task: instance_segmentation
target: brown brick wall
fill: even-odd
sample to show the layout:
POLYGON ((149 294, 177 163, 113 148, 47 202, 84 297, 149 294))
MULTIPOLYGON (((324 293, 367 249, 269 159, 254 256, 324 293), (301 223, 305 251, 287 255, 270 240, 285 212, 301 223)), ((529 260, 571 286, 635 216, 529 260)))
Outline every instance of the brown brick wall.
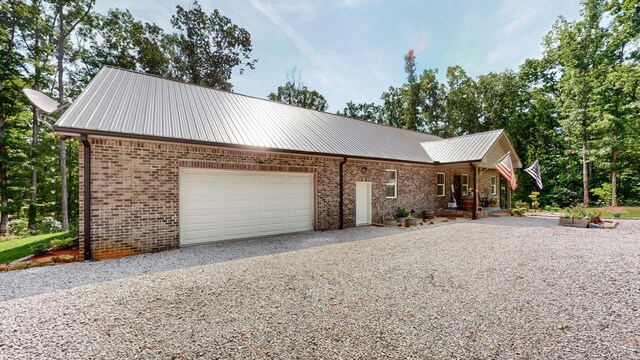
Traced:
MULTIPOLYGON (((451 189, 454 179, 454 175, 468 174, 469 178, 469 191, 473 188, 474 184, 473 179, 474 174, 473 167, 469 165, 455 165, 447 166, 441 165, 436 167, 433 177, 433 182, 436 194, 437 194, 437 173, 445 173, 445 196, 437 196, 437 203, 440 208, 446 208, 448 202, 452 200, 451 189)), ((463 198, 468 197, 472 198, 472 194, 467 196, 463 196, 463 198)))
MULTIPOLYGON (((339 166, 341 159, 240 150, 207 146, 123 139, 90 137, 92 160, 92 248, 94 259, 104 259, 179 247, 179 167, 246 170, 255 171, 279 171, 315 173, 316 185, 316 230, 330 230, 339 228, 339 166)), ((344 213, 345 227, 355 226, 355 181, 372 182, 372 222, 381 223, 384 214, 394 214, 397 207, 413 208, 418 212, 424 208, 436 209, 446 204, 447 197, 441 198, 436 197, 436 173, 443 169, 447 175, 447 196, 453 174, 467 172, 473 185, 471 167, 448 167, 428 165, 381 162, 349 159, 345 166, 344 213), (398 170, 398 196, 394 199, 385 198, 386 169, 398 170)), ((81 149, 80 158, 80 192, 83 192, 83 158, 81 149)), ((80 229, 82 232, 83 204, 80 196, 80 229)))
POLYGON ((382 223, 383 216, 390 214, 394 216, 397 208, 402 207, 416 210, 419 214, 423 208, 435 208, 436 198, 434 176, 434 165, 416 165, 388 162, 379 162, 356 160, 349 159, 345 166, 345 189, 344 193, 345 211, 345 227, 355 226, 356 208, 356 182, 372 182, 372 223, 382 223), (386 198, 384 191, 384 186, 387 182, 385 170, 397 170, 397 198, 386 198))
POLYGON ((490 169, 484 172, 485 169, 480 169, 479 184, 479 189, 480 197, 486 197, 489 199, 494 198, 498 201, 500 201, 499 196, 500 198, 500 189, 499 187, 500 183, 499 177, 500 175, 498 171, 493 169, 490 169), (491 194, 491 177, 496 175, 496 194, 494 195, 491 194))
MULTIPOLYGON (((92 252, 95 260, 118 257, 179 247, 179 205, 179 167, 300 172, 316 172, 317 212, 316 226, 318 230, 338 229, 339 225, 339 159, 245 151, 193 145, 105 138, 90 138, 92 162, 92 252)), ((83 156, 80 152, 80 192, 83 193, 83 156)), ((81 196, 80 211, 80 228, 82 232, 83 205, 81 196)))

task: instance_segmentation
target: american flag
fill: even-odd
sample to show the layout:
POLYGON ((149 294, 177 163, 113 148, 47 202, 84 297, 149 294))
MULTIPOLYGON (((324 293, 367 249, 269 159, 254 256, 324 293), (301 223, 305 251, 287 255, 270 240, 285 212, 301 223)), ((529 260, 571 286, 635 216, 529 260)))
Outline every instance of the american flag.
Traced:
POLYGON ((500 173, 509 183, 512 190, 514 190, 517 188, 517 184, 512 163, 510 153, 508 153, 503 160, 496 164, 495 167, 500 173))
POLYGON ((530 175, 535 179, 537 185, 541 190, 543 187, 541 176, 541 173, 538 161, 537 159, 532 165, 524 170, 524 171, 530 175))

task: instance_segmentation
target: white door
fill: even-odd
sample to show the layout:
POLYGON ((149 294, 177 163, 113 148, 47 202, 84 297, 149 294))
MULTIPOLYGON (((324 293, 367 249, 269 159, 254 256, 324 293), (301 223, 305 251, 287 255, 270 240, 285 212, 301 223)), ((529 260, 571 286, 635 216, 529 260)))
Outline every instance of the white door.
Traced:
POLYGON ((356 225, 367 225, 371 224, 371 182, 356 182, 356 225))
POLYGON ((313 186, 313 175, 305 173, 253 172, 180 168, 180 245, 189 245, 224 240, 246 238, 313 230, 314 203, 313 186))

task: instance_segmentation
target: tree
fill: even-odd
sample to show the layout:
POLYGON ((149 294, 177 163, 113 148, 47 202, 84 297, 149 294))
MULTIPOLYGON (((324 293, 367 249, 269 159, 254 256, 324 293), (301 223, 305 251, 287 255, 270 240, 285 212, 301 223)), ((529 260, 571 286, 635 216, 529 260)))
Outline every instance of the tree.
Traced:
POLYGON ((185 10, 181 5, 176 6, 176 14, 172 16, 171 23, 177 33, 169 35, 167 39, 172 51, 172 75, 177 79, 222 90, 232 90, 230 80, 234 67, 241 66, 239 70, 240 74, 244 73, 245 68, 254 69, 257 60, 250 57, 252 46, 249 32, 243 28, 236 25, 228 18, 222 15, 216 10, 208 15, 203 12, 198 2, 194 1, 189 10, 185 10))
POLYGON ((380 123, 390 126, 397 127, 403 127, 404 123, 403 119, 404 109, 406 105, 403 88, 398 88, 390 86, 388 90, 381 95, 381 99, 383 100, 383 104, 380 110, 380 123))
POLYGON ((594 115, 589 106, 594 102, 593 86, 601 80, 600 64, 603 60, 603 47, 605 43, 605 32, 600 26, 602 21, 604 8, 602 0, 585 0, 581 14, 584 19, 574 22, 569 22, 562 18, 555 22, 552 31, 544 38, 545 56, 555 64, 560 75, 559 85, 561 100, 561 107, 565 120, 565 127, 570 138, 577 139, 581 146, 583 187, 583 205, 589 205, 589 179, 588 148, 590 129, 594 115))
MULTIPOLYGON (((59 116, 64 112, 65 99, 64 86, 64 68, 65 48, 67 44, 66 40, 69 34, 73 32, 80 22, 88 15, 92 8, 95 0, 84 0, 74 1, 56 0, 56 14, 58 25, 57 69, 58 77, 58 94, 59 116), (69 7, 69 13, 65 15, 65 7, 69 7)), ((61 194, 61 215, 62 231, 69 231, 67 175, 67 162, 65 138, 61 137, 59 142, 60 152, 61 194)))
POLYGON ((422 116, 424 120, 425 131, 436 136, 447 137, 454 136, 451 127, 447 122, 445 116, 446 106, 445 108, 446 94, 446 90, 444 85, 437 80, 438 69, 425 69, 420 77, 420 96, 422 104, 422 116))
MULTIPOLYGON (((32 67, 33 71, 30 81, 34 90, 38 90, 47 85, 47 78, 53 74, 53 67, 48 63, 54 51, 54 42, 52 38, 53 32, 53 16, 46 11, 42 0, 32 0, 31 4, 25 8, 24 17, 20 23, 20 32, 27 55, 26 62, 32 67)), ((33 106, 32 117, 32 128, 31 143, 32 147, 31 156, 31 195, 29 207, 29 229, 31 233, 35 233, 36 228, 38 185, 38 168, 37 164, 38 156, 38 143, 40 127, 39 120, 39 115, 37 109, 33 106)))
POLYGON ((8 119, 18 114, 22 109, 20 89, 22 56, 18 52, 19 19, 24 8, 21 4, 16 1, 0 2, 0 37, 0 82, 0 208, 0 237, 8 234, 9 208, 9 186, 8 173, 10 164, 14 164, 8 152, 8 119))
POLYGON ((350 101, 346 105, 343 112, 338 111, 337 114, 338 115, 344 116, 360 120, 377 123, 381 123, 380 112, 381 111, 380 106, 373 103, 359 103, 357 104, 350 101))
POLYGON ((326 111, 328 108, 328 104, 324 96, 315 90, 310 90, 302 83, 300 74, 296 80, 296 69, 294 68, 287 76, 287 82, 283 85, 278 87, 275 93, 273 92, 267 96, 270 100, 314 110, 321 111, 326 111))
POLYGON ((600 115, 593 125, 595 131, 598 135, 598 140, 594 143, 596 150, 596 156, 602 157, 602 164, 609 164, 610 180, 611 198, 611 205, 616 206, 618 202, 618 168, 621 162, 631 165, 624 173, 628 177, 634 178, 638 178, 637 171, 632 171, 634 160, 638 159, 634 150, 639 139, 637 135, 640 124, 636 120, 640 114, 637 95, 640 84, 640 52, 637 44, 640 38, 640 1, 611 1, 607 3, 605 9, 610 11, 612 19, 606 33, 606 45, 603 52, 602 70, 605 79, 595 84, 594 89, 596 101, 592 107, 600 115))
POLYGON ((452 66, 447 69, 446 77, 447 79, 447 92, 445 104, 447 122, 450 126, 452 135, 460 135, 479 132, 483 129, 480 123, 480 105, 477 94, 476 82, 459 66, 452 66))
POLYGON ((422 128, 423 126, 422 122, 419 116, 420 110, 420 86, 416 74, 416 65, 414 51, 410 49, 404 58, 405 64, 404 70, 407 75, 407 83, 404 88, 404 95, 406 98, 406 106, 403 107, 404 128, 415 131, 422 128))

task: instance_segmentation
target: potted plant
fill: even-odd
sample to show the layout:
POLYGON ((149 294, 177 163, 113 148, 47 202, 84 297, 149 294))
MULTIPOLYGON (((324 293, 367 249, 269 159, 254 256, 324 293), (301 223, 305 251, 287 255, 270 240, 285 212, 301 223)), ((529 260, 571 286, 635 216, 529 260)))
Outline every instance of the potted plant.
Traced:
POLYGON ((435 211, 426 208, 422 210, 422 215, 423 221, 430 220, 435 218, 435 211))
POLYGON ((589 217, 590 223, 595 224, 599 224, 603 223, 602 219, 601 218, 601 212, 597 210, 590 210, 592 211, 587 211, 587 216, 589 217))
POLYGON ((398 222, 403 223, 405 220, 405 218, 409 217, 410 213, 406 208, 402 208, 398 207, 396 211, 396 217, 398 222))
POLYGON ((615 217, 613 218, 619 219, 621 216, 621 214, 627 213, 627 210, 621 207, 608 207, 610 208, 605 209, 615 217))
POLYGON ((384 216, 384 224, 388 226, 396 226, 398 223, 394 215, 391 212, 384 216))
POLYGON ((489 206, 492 207, 497 207, 498 203, 496 198, 490 198, 489 201, 489 206))
POLYGON ((520 208, 526 210, 524 211, 529 210, 530 207, 529 207, 528 203, 521 201, 516 201, 515 204, 516 208, 520 208))
POLYGON ((565 215, 559 219, 559 225, 566 226, 582 228, 587 228, 590 222, 590 218, 584 206, 578 205, 566 209, 565 215))
POLYGON ((525 215, 526 209, 522 208, 523 207, 520 207, 512 209, 512 213, 513 215, 521 217, 525 215))
POLYGON ((410 215, 410 216, 405 218, 405 226, 409 227, 409 226, 413 225, 413 226, 417 225, 417 220, 415 217, 415 210, 411 210, 410 215))

